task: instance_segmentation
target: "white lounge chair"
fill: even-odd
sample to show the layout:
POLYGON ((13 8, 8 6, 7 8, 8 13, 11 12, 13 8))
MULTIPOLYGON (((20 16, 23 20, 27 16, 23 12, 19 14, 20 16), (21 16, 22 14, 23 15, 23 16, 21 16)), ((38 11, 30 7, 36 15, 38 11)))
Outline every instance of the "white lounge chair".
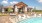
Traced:
POLYGON ((26 15, 24 13, 22 18, 25 19, 26 19, 26 15))
POLYGON ((36 15, 35 13, 33 17, 36 17, 36 15))
POLYGON ((19 21, 25 19, 26 19, 26 15, 24 14, 20 15, 22 14, 18 15, 19 19, 18 17, 19 21))
POLYGON ((9 14, 11 15, 15 15, 17 14, 11 13, 9 14))
POLYGON ((31 17, 27 15, 27 18, 31 18, 31 17))
POLYGON ((30 17, 36 17, 36 13, 30 15, 33 15, 30 17))
POLYGON ((18 15, 18 18, 21 19, 21 15, 18 15))
POLYGON ((38 14, 37 18, 38 17, 41 17, 42 14, 38 14))
POLYGON ((19 13, 18 17, 18 21, 20 21, 22 17, 21 16, 19 13))

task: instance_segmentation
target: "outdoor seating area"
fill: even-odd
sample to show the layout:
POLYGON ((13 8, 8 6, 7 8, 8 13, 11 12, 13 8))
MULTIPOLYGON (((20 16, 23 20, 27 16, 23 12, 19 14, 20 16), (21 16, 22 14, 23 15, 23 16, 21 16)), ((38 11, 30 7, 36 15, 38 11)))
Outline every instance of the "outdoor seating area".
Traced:
POLYGON ((0 23, 42 23, 42 0, 0 0, 0 23))
POLYGON ((42 14, 37 14, 35 13, 33 14, 33 13, 30 15, 29 14, 19 14, 14 16, 14 15, 9 17, 11 17, 10 20, 12 22, 14 23, 14 22, 18 22, 18 21, 24 20, 28 18, 29 19, 29 18, 36 18, 36 17, 41 18, 42 17, 42 14), (12 21, 11 20, 12 20, 12 21), (14 22, 13 21, 14 21, 14 22))

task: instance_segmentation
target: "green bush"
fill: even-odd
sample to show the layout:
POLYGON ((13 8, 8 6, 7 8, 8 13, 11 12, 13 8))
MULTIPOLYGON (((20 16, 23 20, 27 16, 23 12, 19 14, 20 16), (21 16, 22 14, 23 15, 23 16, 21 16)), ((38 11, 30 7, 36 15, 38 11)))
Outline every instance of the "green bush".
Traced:
POLYGON ((33 10, 33 12, 42 12, 42 10, 33 10))
POLYGON ((13 12, 13 9, 12 8, 8 8, 8 12, 13 12))

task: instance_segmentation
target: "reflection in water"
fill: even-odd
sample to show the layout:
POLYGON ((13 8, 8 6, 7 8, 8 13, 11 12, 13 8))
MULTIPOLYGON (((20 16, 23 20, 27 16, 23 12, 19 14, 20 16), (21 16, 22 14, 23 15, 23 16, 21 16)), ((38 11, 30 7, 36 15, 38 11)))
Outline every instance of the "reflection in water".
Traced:
POLYGON ((41 18, 35 17, 37 18, 32 18, 28 19, 28 18, 24 20, 19 21, 16 23, 42 23, 42 18, 41 18))

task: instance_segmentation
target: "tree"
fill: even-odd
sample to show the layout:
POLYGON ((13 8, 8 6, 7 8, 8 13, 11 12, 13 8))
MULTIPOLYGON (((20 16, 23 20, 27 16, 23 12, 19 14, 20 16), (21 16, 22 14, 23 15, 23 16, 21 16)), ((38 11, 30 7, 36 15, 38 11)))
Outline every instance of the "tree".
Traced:
POLYGON ((8 8, 8 12, 13 12, 13 9, 12 8, 8 8))
POLYGON ((36 7, 34 7, 34 10, 36 10, 36 7))
POLYGON ((36 7, 34 7, 33 12, 37 11, 36 10, 36 7))

